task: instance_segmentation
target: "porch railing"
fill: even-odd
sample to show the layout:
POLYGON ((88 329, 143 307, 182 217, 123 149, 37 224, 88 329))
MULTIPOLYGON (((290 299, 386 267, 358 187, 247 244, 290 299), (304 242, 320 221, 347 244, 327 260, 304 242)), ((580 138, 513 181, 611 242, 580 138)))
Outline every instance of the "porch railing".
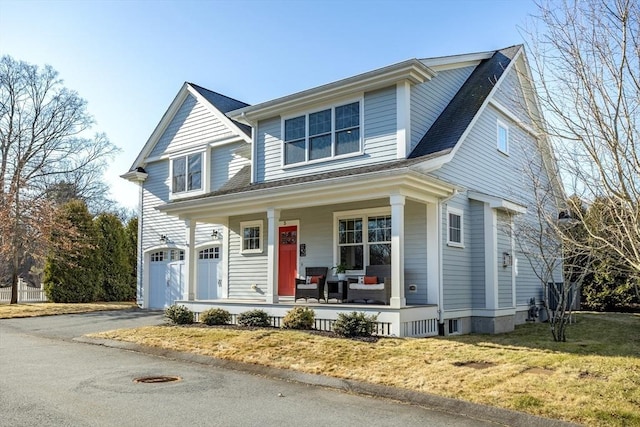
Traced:
MULTIPOLYGON (((26 282, 19 278, 18 281, 18 291, 17 295, 18 303, 35 302, 44 302, 48 301, 48 300, 43 289, 37 288, 29 287, 26 282)), ((0 288, 0 303, 9 303, 11 299, 11 287, 6 287, 0 288)))

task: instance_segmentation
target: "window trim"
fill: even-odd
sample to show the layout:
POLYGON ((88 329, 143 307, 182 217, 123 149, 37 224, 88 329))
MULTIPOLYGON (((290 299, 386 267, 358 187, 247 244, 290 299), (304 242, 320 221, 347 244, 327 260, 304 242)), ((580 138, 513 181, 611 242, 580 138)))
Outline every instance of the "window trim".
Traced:
MULTIPOLYGON (((301 111, 281 116, 281 135, 280 139, 281 155, 281 168, 288 169, 346 158, 364 155, 364 96, 360 96, 356 98, 346 99, 316 108, 301 111), (339 107, 348 105, 357 102, 359 105, 359 123, 358 128, 360 133, 359 140, 359 149, 353 152, 337 155, 335 153, 336 146, 335 109, 339 107), (331 156, 310 160, 309 157, 310 152, 309 117, 312 114, 326 110, 331 110, 331 156), (285 150, 287 142, 285 140, 285 121, 296 118, 305 116, 305 134, 304 138, 305 144, 305 161, 287 164, 285 150)), ((291 141, 298 141, 299 139, 291 141)))
POLYGON ((510 130, 508 125, 499 119, 498 118, 496 128, 496 146, 498 151, 508 156, 509 155, 510 135, 510 130), (500 140, 501 129, 504 129, 505 133, 505 145, 504 150, 501 144, 501 138, 500 140))
MULTIPOLYGON (((363 270, 347 270, 345 274, 352 275, 364 275, 366 268, 369 264, 369 252, 368 248, 369 244, 368 237, 368 220, 370 217, 387 216, 391 216, 391 207, 381 207, 379 208, 364 209, 338 212, 333 212, 333 224, 334 230, 333 237, 334 265, 338 265, 340 262, 339 229, 339 220, 360 218, 367 226, 363 228, 363 270)), ((378 241, 373 244, 379 243, 378 241)))
POLYGON ((263 253, 264 232, 263 220, 255 220, 253 221, 244 221, 240 223, 240 254, 254 254, 263 253), (256 226, 259 230, 258 243, 259 247, 255 249, 245 249, 244 246, 245 241, 244 238, 244 232, 246 228, 255 228, 256 226))
POLYGON ((453 247, 464 248, 464 211, 460 209, 451 207, 447 207, 447 215, 446 222, 447 226, 446 230, 447 236, 447 245, 453 247), (451 240, 451 230, 450 215, 453 215, 459 216, 460 220, 460 242, 455 241, 451 240))
POLYGON ((169 199, 171 200, 189 197, 207 192, 209 188, 209 183, 208 164, 209 160, 208 149, 203 150, 199 150, 182 152, 172 154, 169 158, 169 199), (186 189, 188 181, 188 157, 200 154, 200 188, 189 190, 186 189), (185 159, 185 190, 178 192, 174 192, 174 161, 179 159, 185 159))

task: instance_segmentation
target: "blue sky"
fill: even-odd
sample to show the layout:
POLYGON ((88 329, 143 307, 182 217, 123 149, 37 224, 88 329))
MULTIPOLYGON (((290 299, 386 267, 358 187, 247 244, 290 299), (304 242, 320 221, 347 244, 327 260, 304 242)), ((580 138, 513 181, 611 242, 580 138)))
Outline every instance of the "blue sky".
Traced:
POLYGON ((278 1, 256 0, 243 1, 57 0, 0 0, 0 54, 40 65, 49 64, 59 72, 67 87, 75 90, 88 101, 88 109, 97 121, 95 131, 105 132, 113 143, 122 149, 105 176, 111 187, 113 196, 123 207, 136 208, 138 200, 136 186, 119 178, 130 166, 184 82, 191 82, 251 104, 264 101, 411 58, 420 58, 490 50, 524 42, 519 30, 536 10, 533 0, 313 1, 278 1))

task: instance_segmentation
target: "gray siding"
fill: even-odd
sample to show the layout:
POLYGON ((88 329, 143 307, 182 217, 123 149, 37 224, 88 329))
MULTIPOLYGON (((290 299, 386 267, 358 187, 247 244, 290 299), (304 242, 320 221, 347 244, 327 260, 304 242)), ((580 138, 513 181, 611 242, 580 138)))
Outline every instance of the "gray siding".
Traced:
POLYGON ((473 308, 486 308, 485 278, 485 249, 484 226, 484 204, 477 201, 470 201, 470 222, 469 237, 471 256, 472 294, 472 304, 473 308))
POLYGON ((511 234, 509 228, 509 218, 504 212, 498 212, 497 247, 498 279, 498 308, 507 308, 513 306, 512 299, 512 266, 503 267, 503 253, 512 253, 511 248, 511 234))
POLYGON ((443 252, 442 256, 443 268, 443 287, 444 309, 449 310, 470 308, 472 305, 473 296, 472 275, 472 249, 469 244, 470 217, 468 200, 464 194, 460 194, 449 201, 442 209, 442 232, 443 252), (463 230, 464 248, 455 247, 447 245, 447 206, 463 210, 463 230))
POLYGON ((245 141, 232 144, 229 144, 212 148, 210 157, 211 179, 211 191, 216 191, 222 186, 244 166, 250 164, 250 161, 234 153, 235 150, 246 145, 245 141))
POLYGON ((469 76, 475 67, 471 66, 457 69, 443 71, 429 81, 424 83, 413 86, 411 90, 411 149, 415 148, 417 144, 451 100, 469 76))
MULTIPOLYGON (((405 228, 404 257, 405 267, 405 297, 408 304, 428 304, 427 283, 427 264, 426 260, 427 254, 427 228, 426 205, 409 200, 405 204, 405 228), (417 284, 417 293, 408 293, 408 286, 411 284, 417 284)), ((437 238, 437 236, 431 236, 431 238, 437 238)))
POLYGON ((196 100, 193 96, 189 95, 177 112, 152 150, 149 156, 153 157, 161 155, 168 150, 173 151, 183 148, 196 146, 199 144, 208 142, 213 139, 232 135, 231 131, 213 114, 203 105, 196 100))
MULTIPOLYGON (((528 107, 525 104, 522 88, 520 84, 520 79, 515 70, 506 75, 504 80, 494 98, 516 115, 520 120, 531 126, 533 122, 530 116, 527 112, 528 107)), ((526 81, 526 77, 522 80, 526 81)))
POLYGON ((229 298, 250 299, 263 298, 262 295, 251 289, 251 285, 256 284, 262 291, 266 291, 267 281, 267 250, 266 246, 268 237, 267 222, 266 214, 249 216, 235 217, 229 219, 229 261, 228 268, 229 298), (241 254, 240 223, 244 221, 252 221, 255 220, 263 220, 263 237, 262 241, 263 249, 263 253, 253 254, 241 254))
POLYGON ((364 144, 364 155, 292 167, 283 170, 282 163, 282 146, 281 123, 280 116, 258 122, 256 142, 256 174, 258 182, 274 180, 341 169, 347 166, 351 167, 369 164, 393 159, 397 157, 396 133, 397 129, 396 110, 396 90, 394 86, 389 88, 364 94, 363 111, 364 118, 361 128, 364 144))

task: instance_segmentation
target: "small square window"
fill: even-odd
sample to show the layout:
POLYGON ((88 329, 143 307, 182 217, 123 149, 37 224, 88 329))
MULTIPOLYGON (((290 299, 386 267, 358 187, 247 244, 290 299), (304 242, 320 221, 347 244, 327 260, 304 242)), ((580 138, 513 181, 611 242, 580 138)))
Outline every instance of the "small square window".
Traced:
POLYGON ((262 241, 263 233, 262 231, 263 225, 262 221, 253 221, 249 222, 241 222, 241 253, 245 254, 248 253, 262 253, 262 241))
POLYGON ((507 155, 509 151, 509 129, 507 125, 499 121, 497 123, 497 147, 499 151, 507 155))
POLYGON ((464 242, 463 237, 463 212, 460 210, 452 208, 447 209, 447 242, 449 246, 463 247, 464 242))
POLYGON ((459 319, 449 319, 449 334, 455 334, 460 333, 459 324, 459 319))

